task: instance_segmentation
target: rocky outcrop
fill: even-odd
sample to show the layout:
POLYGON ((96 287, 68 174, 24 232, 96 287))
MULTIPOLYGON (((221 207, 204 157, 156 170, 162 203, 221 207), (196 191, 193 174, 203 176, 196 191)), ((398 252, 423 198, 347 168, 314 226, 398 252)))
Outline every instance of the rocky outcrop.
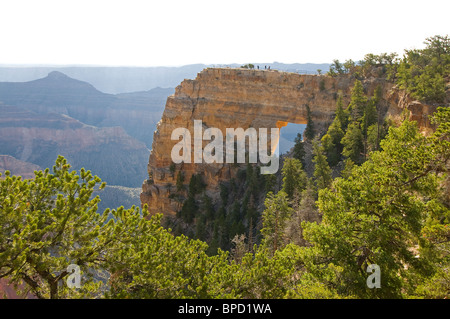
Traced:
MULTIPOLYGON (((393 112, 392 117, 395 119, 400 120, 399 112, 406 110, 410 111, 408 113, 409 119, 417 122, 421 130, 425 135, 431 132, 433 128, 432 124, 430 122, 430 117, 437 109, 438 105, 434 104, 429 104, 415 100, 408 94, 403 90, 398 89, 397 87, 393 87, 389 94, 389 100, 393 107, 389 108, 393 112)), ((450 101, 450 90, 448 90, 446 101, 442 105, 448 105, 450 101)))
MULTIPOLYGON (((221 181, 229 180, 236 172, 232 165, 224 164, 178 164, 171 169, 171 150, 178 140, 171 141, 172 131, 177 128, 188 128, 193 137, 194 120, 202 120, 203 129, 214 127, 224 132, 228 128, 263 128, 282 127, 287 123, 296 123, 305 124, 307 120, 307 106, 309 106, 311 117, 318 131, 324 131, 333 119, 338 93, 342 96, 345 105, 349 104, 354 80, 351 76, 334 77, 314 75, 303 75, 273 70, 259 70, 220 68, 208 68, 199 73, 194 80, 185 79, 176 89, 174 95, 168 97, 163 115, 155 130, 148 166, 150 179, 144 182, 141 197, 141 204, 148 204, 151 213, 162 213, 172 215, 179 209, 181 203, 172 199, 178 171, 183 171, 186 185, 193 174, 201 174, 206 184, 211 197, 217 197, 218 187, 221 181)), ((383 78, 372 77, 362 82, 367 95, 371 95, 379 84, 382 89, 382 102, 381 106, 388 115, 394 118, 399 117, 403 108, 411 109, 413 118, 421 117, 425 119, 433 109, 424 105, 419 107, 412 101, 408 101, 395 88, 393 83, 383 78)), ((428 125, 426 119, 421 124, 428 125)), ((203 146, 209 143, 204 141, 203 146)))

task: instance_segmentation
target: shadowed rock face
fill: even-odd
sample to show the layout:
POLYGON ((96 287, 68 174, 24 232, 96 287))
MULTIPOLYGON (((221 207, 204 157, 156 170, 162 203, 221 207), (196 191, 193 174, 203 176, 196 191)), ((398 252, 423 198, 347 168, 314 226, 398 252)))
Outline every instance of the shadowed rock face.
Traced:
POLYGON ((88 83, 71 78, 60 72, 52 72, 43 78, 27 82, 0 82, 0 154, 13 156, 18 160, 35 164, 43 168, 52 167, 58 154, 65 155, 76 170, 82 167, 89 169, 110 184, 131 187, 138 187, 147 174, 146 165, 153 135, 153 128, 161 117, 166 98, 174 90, 158 88, 147 91, 119 94, 104 94, 88 83))
MULTIPOLYGON (((237 171, 235 166, 227 164, 177 164, 175 172, 170 170, 172 148, 179 140, 171 140, 172 131, 180 127, 189 129, 192 137, 191 149, 193 150, 194 120, 202 120, 203 130, 209 127, 219 128, 225 134, 226 128, 264 128, 281 127, 288 123, 307 124, 307 105, 310 109, 312 119, 319 132, 326 129, 334 117, 337 95, 342 94, 344 105, 349 104, 354 80, 350 76, 336 77, 305 75, 277 71, 219 68, 208 68, 199 73, 195 80, 185 80, 175 89, 175 94, 168 97, 164 112, 155 132, 148 167, 150 179, 144 182, 141 197, 141 204, 148 204, 151 213, 174 214, 180 207, 179 203, 169 198, 175 189, 177 172, 181 170, 185 176, 185 184, 188 184, 192 174, 201 174, 207 186, 207 195, 213 198, 217 198, 219 183, 231 179, 237 171)), ((378 84, 382 87, 383 107, 389 116, 399 116, 403 107, 409 107, 410 103, 394 89, 392 83, 383 78, 371 78, 362 82, 367 95, 371 96, 378 84)), ((207 145, 210 141, 203 141, 203 146, 207 145)))
MULTIPOLYGON (((75 169, 86 168, 98 175, 109 184, 133 187, 139 185, 145 175, 145 162, 148 157, 148 150, 144 143, 132 138, 120 127, 106 127, 102 128, 86 125, 66 115, 54 114, 38 114, 16 107, 0 105, 0 153, 14 157, 19 161, 31 163, 43 168, 52 167, 58 155, 64 155, 75 169)), ((12 163, 8 158, 8 167, 4 169, 11 170, 12 163)), ((20 175, 21 171, 14 170, 14 174, 20 175)))
POLYGON ((25 179, 34 178, 34 171, 41 170, 41 168, 37 165, 19 160, 11 156, 7 155, 0 155, 0 173, 4 173, 5 171, 9 171, 13 175, 18 175, 25 179))
POLYGON ((6 105, 18 107, 39 114, 45 114, 50 117, 52 113, 67 115, 85 124, 101 127, 121 126, 131 136, 145 143, 150 148, 152 140, 152 131, 147 127, 156 125, 161 116, 166 98, 173 93, 173 89, 156 88, 148 91, 112 95, 101 92, 88 83, 71 78, 60 72, 54 71, 44 78, 27 82, 0 82, 0 102, 6 105))

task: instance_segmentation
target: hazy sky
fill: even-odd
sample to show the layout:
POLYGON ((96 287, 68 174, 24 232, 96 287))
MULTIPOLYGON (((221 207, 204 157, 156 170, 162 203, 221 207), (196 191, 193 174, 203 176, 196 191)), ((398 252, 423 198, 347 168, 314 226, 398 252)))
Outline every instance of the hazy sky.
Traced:
POLYGON ((307 63, 327 63, 335 59, 361 59, 366 53, 397 52, 401 54, 405 48, 422 47, 423 40, 429 36, 450 34, 450 0, 409 1, 385 0, 361 1, 287 1, 205 0, 163 1, 135 0, 118 1, 82 0, 71 1, 59 0, 0 0, 0 64, 75 64, 148 66, 165 65, 170 66, 196 63, 217 64, 259 62, 307 63))

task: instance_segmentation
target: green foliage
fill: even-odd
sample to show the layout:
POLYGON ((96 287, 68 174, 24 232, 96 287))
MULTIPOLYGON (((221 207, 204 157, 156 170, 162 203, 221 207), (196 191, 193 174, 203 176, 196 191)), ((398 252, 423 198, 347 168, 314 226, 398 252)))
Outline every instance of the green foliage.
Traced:
POLYGON ((350 59, 345 61, 346 62, 342 63, 337 59, 335 59, 332 64, 331 64, 328 72, 327 75, 331 76, 335 76, 349 74, 356 74, 357 72, 358 67, 354 61, 350 59))
POLYGON ((325 81, 322 79, 319 83, 319 89, 320 91, 324 91, 325 89, 325 81))
POLYGON ((344 108, 342 97, 342 95, 338 95, 338 96, 336 104, 335 121, 339 121, 338 126, 342 131, 345 131, 348 125, 349 117, 349 110, 344 108))
MULTIPOLYGON (((70 166, 64 158, 59 155, 51 174, 49 169, 35 172, 35 178, 26 180, 5 173, 5 179, 0 179, 0 223, 2 227, 0 235, 0 277, 7 276, 13 284, 26 283, 24 293, 29 292, 39 298, 93 297, 99 294, 101 283, 94 279, 94 275, 98 275, 99 268, 97 264, 107 252, 114 248, 117 242, 112 234, 114 227, 113 219, 108 221, 109 213, 97 214, 98 196, 90 199, 95 189, 101 189, 106 186, 97 176, 93 176, 89 170, 81 169, 79 175, 74 171, 69 171, 70 166), (83 288, 77 291, 69 289, 66 285, 61 285, 69 274, 67 268, 71 263, 80 266, 84 279, 83 288)), ((136 212, 134 207, 128 211, 121 208, 121 212, 136 212)))
POLYGON ((254 64, 244 64, 246 65, 242 65, 241 68, 252 69, 254 69, 254 64))
POLYGON ((366 54, 364 58, 363 65, 376 66, 390 65, 394 64, 396 59, 397 55, 396 53, 389 53, 391 54, 386 53, 382 53, 378 55, 370 53, 366 54))
POLYGON ((304 145, 302 141, 302 138, 301 133, 298 133, 294 141, 295 143, 293 149, 293 157, 296 159, 300 160, 304 166, 304 158, 306 153, 304 149, 304 145))
POLYGON ((277 179, 275 175, 273 174, 268 174, 264 175, 264 188, 266 193, 270 192, 274 192, 277 184, 277 179))
POLYGON ((364 112, 362 122, 362 128, 363 132, 367 137, 367 132, 369 127, 374 124, 378 123, 378 114, 377 110, 376 103, 374 100, 370 100, 367 104, 365 109, 364 112))
POLYGON ((177 191, 180 191, 184 189, 184 184, 185 178, 184 173, 183 171, 179 171, 177 175, 176 184, 177 191))
POLYGON ((172 162, 169 167, 169 169, 171 173, 171 174, 173 178, 176 170, 176 164, 173 162, 172 162))
POLYGON ((324 152, 325 152, 326 159, 331 166, 332 166, 336 165, 339 161, 340 155, 337 150, 337 148, 333 142, 331 136, 327 133, 322 137, 321 142, 320 140, 324 152))
POLYGON ((189 194, 188 198, 184 201, 183 205, 177 216, 178 217, 182 218, 185 222, 189 223, 193 222, 197 212, 198 212, 198 206, 194 197, 192 194, 189 194))
POLYGON ((340 158, 343 148, 341 141, 344 136, 344 132, 342 128, 342 125, 337 115, 328 129, 327 133, 321 138, 321 143, 326 154, 327 159, 330 165, 333 166, 339 162, 340 158))
POLYGON ((345 73, 344 66, 340 63, 338 59, 334 59, 336 60, 333 60, 333 64, 331 64, 329 70, 327 74, 331 76, 341 75, 345 73))
POLYGON ((449 76, 450 72, 450 40, 448 36, 441 36, 437 35, 426 39, 425 43, 426 47, 421 50, 416 49, 410 50, 406 50, 403 58, 399 64, 395 73, 396 81, 400 88, 404 89, 417 99, 428 102, 441 103, 445 100, 445 95, 446 83, 445 78, 449 76))
POLYGON ((118 262, 111 266, 112 276, 110 280, 112 289, 105 295, 109 298, 200 298, 223 297, 227 293, 220 287, 209 289, 211 284, 220 274, 219 269, 227 263, 226 259, 227 255, 221 251, 217 256, 209 257, 205 252, 207 245, 199 240, 190 240, 184 236, 175 237, 166 230, 160 226, 160 215, 155 215, 149 220, 135 219, 136 226, 142 224, 146 231, 122 243, 121 247, 112 255, 118 262))
POLYGON ((279 191, 276 195, 272 193, 268 193, 265 202, 265 209, 262 215, 263 227, 260 232, 263 236, 263 245, 268 248, 270 252, 275 253, 277 249, 281 248, 284 243, 284 237, 286 222, 289 218, 292 212, 292 208, 289 206, 288 195, 283 191, 279 191))
POLYGON ((352 174, 355 164, 350 158, 346 158, 344 162, 344 169, 340 172, 340 176, 345 179, 350 177, 352 174))
POLYGON ((381 125, 377 123, 369 126, 366 133, 366 145, 367 145, 366 149, 367 153, 374 151, 379 150, 380 142, 382 140, 386 137, 390 125, 389 121, 383 121, 385 122, 381 125))
POLYGON ((352 73, 353 69, 355 68, 356 64, 353 60, 349 59, 350 60, 347 60, 343 63, 344 73, 352 73))
POLYGON ((137 208, 126 210, 121 207, 111 211, 107 210, 102 214, 97 214, 98 197, 90 199, 95 188, 104 187, 99 178, 82 169, 79 175, 74 171, 69 171, 70 166, 63 157, 59 157, 51 175, 49 170, 37 172, 35 179, 27 180, 6 173, 5 178, 0 180, 0 220, 2 227, 0 234, 0 277, 6 277, 14 283, 24 285, 24 290, 40 298, 77 298, 81 297, 112 298, 283 298, 293 283, 293 261, 284 251, 276 252, 272 258, 265 249, 256 249, 254 254, 250 253, 243 255, 239 261, 228 259, 228 254, 219 249, 212 257, 207 254, 208 247, 204 242, 189 239, 183 235, 175 237, 166 229, 161 226, 161 214, 148 217, 145 207, 142 212, 137 208), (65 282, 68 275, 67 266, 72 263, 81 266, 81 288, 69 289, 65 282))
POLYGON ((349 117, 348 110, 343 108, 343 103, 341 94, 337 99, 335 117, 332 122, 328 129, 326 134, 322 137, 321 142, 323 148, 325 152, 329 165, 333 166, 337 165, 340 160, 343 147, 341 142, 347 128, 349 117))
POLYGON ((346 132, 341 142, 343 146, 342 156, 343 155, 349 158, 354 162, 359 164, 363 162, 364 144, 362 130, 361 130, 359 122, 356 121, 349 124, 346 132))
POLYGON ((200 193, 206 188, 206 184, 205 184, 201 175, 197 174, 193 174, 191 177, 189 185, 188 193, 193 196, 194 196, 200 193))
POLYGON ((312 140, 314 137, 315 133, 314 124, 312 120, 311 113, 311 111, 309 105, 306 105, 307 121, 307 125, 304 131, 304 137, 308 139, 308 140, 312 140))
POLYGON ((283 181, 283 185, 282 190, 285 192, 289 199, 292 199, 295 193, 295 192, 300 193, 306 188, 307 179, 307 175, 303 170, 302 164, 299 159, 291 158, 287 158, 284 162, 282 170, 283 181))
POLYGON ((442 124, 436 134, 429 138, 423 138, 414 122, 405 121, 398 129, 391 128, 388 137, 381 144, 383 151, 371 153, 368 160, 360 166, 355 166, 351 175, 344 179, 339 178, 335 180, 331 189, 324 189, 319 192, 318 206, 323 215, 322 223, 304 223, 305 237, 314 245, 303 252, 303 257, 308 269, 314 276, 335 287, 340 294, 372 298, 376 297, 395 298, 414 291, 413 287, 424 278, 429 278, 434 272, 431 260, 424 255, 416 256, 410 248, 416 245, 424 245, 422 233, 425 218, 439 206, 441 210, 449 211, 440 204, 439 184, 441 179, 438 174, 448 163, 450 132, 448 123, 442 124), (373 263, 380 265, 382 277, 382 289, 368 289, 365 282, 367 277, 366 266, 373 263), (317 262, 322 262, 322 266, 317 268, 317 262))
POLYGON ((353 121, 357 121, 361 119, 363 117, 365 109, 366 109, 367 97, 365 96, 363 87, 361 81, 355 79, 354 86, 352 89, 351 101, 348 107, 348 111, 350 112, 351 117, 353 121))
POLYGON ((313 142, 313 156, 314 154, 313 162, 315 165, 314 175, 316 184, 318 189, 326 188, 330 185, 332 180, 331 171, 327 161, 327 158, 324 153, 324 148, 317 142, 313 142))

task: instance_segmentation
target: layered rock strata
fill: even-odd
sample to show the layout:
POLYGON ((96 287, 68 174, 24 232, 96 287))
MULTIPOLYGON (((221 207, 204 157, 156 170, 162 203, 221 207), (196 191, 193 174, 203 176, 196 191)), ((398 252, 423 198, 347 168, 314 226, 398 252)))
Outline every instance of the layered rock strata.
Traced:
MULTIPOLYGON (((344 105, 349 104, 354 78, 348 77, 334 77, 314 75, 303 75, 273 70, 258 70, 222 68, 207 68, 198 74, 195 80, 186 79, 177 87, 174 94, 168 97, 163 115, 154 132, 153 143, 148 165, 149 179, 142 184, 141 204, 147 204, 151 213, 175 214, 180 208, 180 201, 171 196, 176 190, 176 178, 179 171, 183 171, 185 186, 189 183, 192 174, 201 174, 207 186, 207 192, 213 199, 218 197, 219 184, 232 178, 236 173, 236 166, 231 164, 182 163, 176 165, 172 164, 171 154, 173 146, 180 141, 171 139, 172 132, 178 128, 187 128, 191 134, 191 151, 194 152, 194 120, 202 120, 203 132, 208 128, 219 128, 225 137, 226 128, 268 128, 281 127, 288 123, 307 124, 307 106, 309 106, 311 117, 318 131, 325 129, 333 119, 338 95, 342 96, 344 105)), ((378 85, 382 88, 382 106, 388 114, 395 117, 402 113, 402 106, 407 108, 412 104, 394 88, 392 83, 382 78, 371 78, 362 82, 367 95, 371 96, 378 85)), ((420 114, 421 110, 432 111, 424 106, 416 106, 422 109, 416 111, 414 117, 419 117, 426 126, 426 114, 420 114)), ((203 140, 203 147, 210 142, 203 140)))

